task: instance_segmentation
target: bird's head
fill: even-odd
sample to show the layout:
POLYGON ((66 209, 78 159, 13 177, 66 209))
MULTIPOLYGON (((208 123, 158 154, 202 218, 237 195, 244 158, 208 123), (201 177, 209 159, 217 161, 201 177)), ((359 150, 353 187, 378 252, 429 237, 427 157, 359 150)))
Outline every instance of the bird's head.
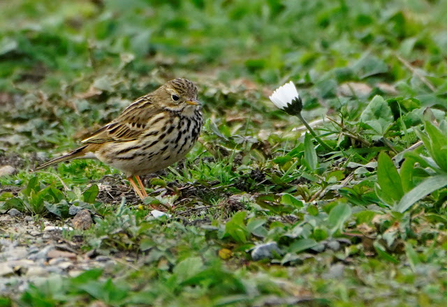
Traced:
POLYGON ((188 109, 193 110, 197 108, 200 108, 200 104, 197 98, 198 90, 195 84, 187 79, 181 78, 177 78, 169 81, 157 90, 158 94, 162 96, 160 100, 163 101, 164 106, 170 109, 175 110, 182 111, 188 109))

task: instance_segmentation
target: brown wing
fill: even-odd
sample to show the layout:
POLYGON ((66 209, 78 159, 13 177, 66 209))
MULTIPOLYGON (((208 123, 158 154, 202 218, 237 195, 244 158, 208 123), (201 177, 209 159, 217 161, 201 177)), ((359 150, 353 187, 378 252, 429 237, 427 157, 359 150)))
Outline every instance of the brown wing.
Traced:
POLYGON ((148 127, 148 121, 155 116, 160 113, 160 107, 152 103, 152 96, 147 95, 138 99, 126 108, 121 115, 95 132, 89 137, 83 140, 82 143, 89 144, 98 144, 112 141, 117 142, 123 142, 136 140, 148 127))

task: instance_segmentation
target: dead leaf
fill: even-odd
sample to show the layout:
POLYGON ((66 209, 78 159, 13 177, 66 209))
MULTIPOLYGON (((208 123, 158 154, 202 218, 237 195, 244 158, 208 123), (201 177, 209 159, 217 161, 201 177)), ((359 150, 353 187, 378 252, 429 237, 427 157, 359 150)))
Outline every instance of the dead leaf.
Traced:
POLYGON ((218 253, 219 257, 224 260, 227 260, 232 257, 232 251, 228 249, 224 248, 223 248, 218 251, 218 253))

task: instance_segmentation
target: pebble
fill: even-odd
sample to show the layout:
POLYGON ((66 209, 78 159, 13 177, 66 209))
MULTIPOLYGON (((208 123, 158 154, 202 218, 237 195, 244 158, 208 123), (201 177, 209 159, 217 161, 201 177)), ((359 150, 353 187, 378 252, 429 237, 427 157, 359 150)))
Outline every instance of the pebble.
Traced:
POLYGON ((39 231, 34 230, 30 232, 31 236, 35 237, 39 237, 43 235, 40 231, 39 231))
POLYGON ((17 217, 22 215, 22 213, 18 210, 14 208, 13 208, 8 211, 8 215, 12 217, 17 217))
POLYGON ((64 251, 60 251, 55 249, 53 249, 49 251, 47 255, 48 258, 71 258, 76 259, 77 255, 73 253, 64 251))
POLYGON ((332 265, 329 270, 329 271, 323 274, 322 277, 326 279, 339 279, 343 277, 344 273, 345 266, 341 263, 337 263, 337 264, 332 265))
POLYGON ((59 262, 58 267, 61 268, 63 270, 67 270, 69 268, 74 266, 75 265, 71 262, 66 262, 68 261, 60 263, 59 262))
POLYGON ((28 250, 28 254, 34 254, 40 251, 39 247, 35 246, 30 246, 28 250))
POLYGON ((318 242, 320 243, 316 245, 311 248, 311 250, 316 251, 314 252, 320 253, 324 251, 326 247, 326 245, 324 243, 320 242, 318 242))
POLYGON ((25 221, 29 222, 33 222, 34 221, 33 217, 29 216, 26 216, 25 219, 25 221))
POLYGON ((340 244, 339 242, 335 240, 332 240, 328 242, 327 245, 328 248, 334 251, 338 251, 340 248, 340 244))
POLYGON ((12 260, 21 259, 27 256, 28 252, 26 248, 24 247, 6 247, 8 248, 3 247, 4 252, 0 253, 0 259, 2 259, 3 258, 12 260))
POLYGON ((0 223, 5 234, 12 234, 7 240, 4 235, 0 240, 0 296, 4 294, 18 294, 27 290, 31 284, 36 284, 40 282, 46 282, 49 278, 73 277, 77 276, 88 270, 95 268, 106 268, 117 265, 112 256, 99 255, 95 250, 85 253, 80 250, 83 239, 82 235, 79 240, 67 240, 63 235, 62 230, 68 230, 73 229, 66 225, 57 227, 44 217, 37 220, 30 216, 23 215, 20 219, 12 216, 17 213, 10 209, 8 213, 0 214, 0 223), (42 224, 45 228, 42 232, 42 224))
POLYGON ((28 255, 28 259, 35 261, 38 260, 42 260, 42 259, 46 260, 48 252, 53 249, 54 249, 54 246, 50 245, 45 247, 38 252, 29 256, 28 255))
POLYGON ((12 267, 10 267, 8 263, 0 263, 0 276, 3 277, 14 275, 14 271, 12 267))
POLYGON ((99 255, 97 251, 95 250, 97 249, 93 249, 91 250, 87 252, 86 252, 84 256, 92 259, 93 258, 97 257, 99 255))
POLYGON ((0 168, 0 177, 4 176, 8 176, 13 175, 16 171, 16 169, 10 165, 5 165, 1 167, 0 168))
POLYGON ((81 270, 73 269, 72 271, 71 269, 68 273, 69 276, 72 277, 76 277, 83 273, 83 271, 81 270))
POLYGON ((89 229, 93 224, 93 221, 90 214, 89 210, 85 209, 80 211, 79 211, 72 220, 73 227, 76 229, 83 230, 89 229))
POLYGON ((45 277, 49 275, 49 272, 44 268, 38 266, 34 266, 29 268, 26 274, 26 277, 45 277))
POLYGON ((64 258, 52 258, 54 259, 50 259, 48 262, 49 265, 58 265, 58 264, 66 261, 66 259, 64 258))
POLYGON ((98 262, 105 262, 110 260, 111 258, 107 256, 98 256, 94 259, 98 262))
POLYGON ((269 258, 273 258, 276 254, 281 255, 282 253, 278 246, 276 242, 272 242, 268 243, 259 245, 252 249, 251 255, 253 260, 256 261, 263 259, 269 258))

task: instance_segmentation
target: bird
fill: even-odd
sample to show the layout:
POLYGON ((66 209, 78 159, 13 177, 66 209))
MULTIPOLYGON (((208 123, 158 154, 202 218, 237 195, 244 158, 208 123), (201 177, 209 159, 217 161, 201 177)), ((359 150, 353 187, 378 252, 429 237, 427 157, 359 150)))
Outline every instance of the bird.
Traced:
POLYGON ((74 159, 85 158, 97 159, 123 172, 129 181, 137 195, 143 200, 148 195, 142 182, 140 176, 156 172, 163 169, 184 158, 188 152, 192 149, 200 134, 203 123, 202 107, 198 99, 198 89, 194 83, 184 78, 177 78, 167 82, 154 91, 138 98, 129 105, 118 117, 94 132, 91 136, 81 141, 82 146, 62 156, 53 159, 37 167, 36 170, 40 170, 57 163, 74 159))

